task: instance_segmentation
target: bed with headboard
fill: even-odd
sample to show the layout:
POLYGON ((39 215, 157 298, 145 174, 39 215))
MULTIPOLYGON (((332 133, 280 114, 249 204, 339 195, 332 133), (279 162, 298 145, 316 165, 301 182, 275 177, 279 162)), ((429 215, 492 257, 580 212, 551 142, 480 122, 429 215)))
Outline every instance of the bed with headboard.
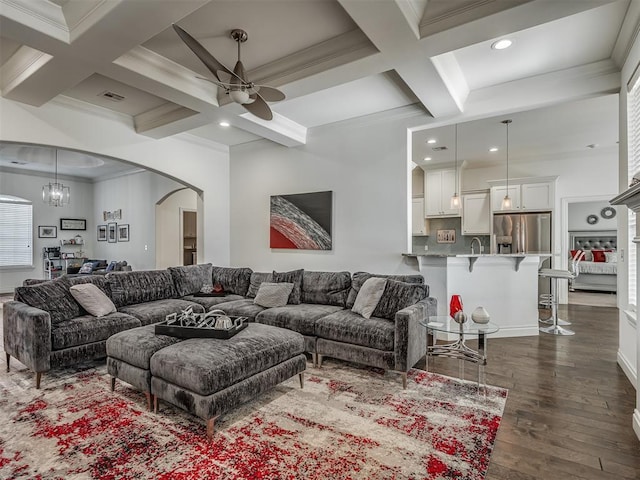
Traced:
POLYGON ((571 283, 571 287, 576 290, 590 290, 612 292, 617 292, 617 231, 606 231, 580 232, 574 231, 570 233, 571 256, 573 252, 581 250, 586 253, 577 265, 577 276, 571 283))

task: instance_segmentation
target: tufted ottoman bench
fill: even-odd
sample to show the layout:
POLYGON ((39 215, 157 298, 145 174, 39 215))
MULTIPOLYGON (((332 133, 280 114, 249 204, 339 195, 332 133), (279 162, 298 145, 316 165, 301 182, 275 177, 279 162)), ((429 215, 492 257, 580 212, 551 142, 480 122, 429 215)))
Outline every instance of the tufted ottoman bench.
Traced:
POLYGON ((164 400, 205 420, 209 439, 213 436, 215 418, 223 413, 256 397, 261 393, 298 374, 303 388, 303 373, 306 368, 306 358, 304 354, 304 337, 299 333, 273 326, 251 323, 231 339, 196 338, 184 340, 155 334, 152 326, 129 330, 113 336, 107 342, 108 370, 112 377, 112 389, 116 377, 148 393, 147 398, 153 399, 157 413, 159 399, 164 400))

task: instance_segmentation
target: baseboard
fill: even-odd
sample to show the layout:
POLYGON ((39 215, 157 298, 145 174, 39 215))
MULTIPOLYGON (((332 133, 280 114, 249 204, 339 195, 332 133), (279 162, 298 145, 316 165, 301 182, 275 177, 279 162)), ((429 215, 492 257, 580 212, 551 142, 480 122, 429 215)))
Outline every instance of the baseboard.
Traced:
POLYGON ((638 409, 634 409, 633 420, 633 428, 635 433, 639 440, 640 438, 640 412, 638 409))
POLYGON ((537 336, 540 334, 538 326, 522 326, 520 327, 501 327, 499 331, 494 334, 489 335, 488 338, 520 337, 525 336, 537 336))
POLYGON ((633 386, 637 389, 637 371, 635 366, 630 363, 626 357, 622 353, 619 349, 617 355, 617 362, 633 386))

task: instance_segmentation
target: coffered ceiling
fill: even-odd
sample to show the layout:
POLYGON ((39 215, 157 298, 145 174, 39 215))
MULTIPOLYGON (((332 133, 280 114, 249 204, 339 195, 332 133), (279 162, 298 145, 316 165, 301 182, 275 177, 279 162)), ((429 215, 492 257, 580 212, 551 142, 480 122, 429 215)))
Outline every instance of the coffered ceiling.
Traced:
MULTIPOLYGON (((138 133, 156 138, 188 132, 229 146, 263 138, 288 146, 304 144, 308 128, 412 105, 423 113, 424 125, 415 127, 416 133, 466 118, 490 118, 499 114, 609 94, 619 90, 619 71, 637 24, 637 8, 625 0, 123 0, 0 0, 0 86, 2 97, 39 107, 62 96, 74 98, 81 107, 110 110, 131 117, 131 125, 138 133), (182 26, 224 65, 232 69, 237 57, 236 43, 228 36, 232 28, 243 28, 250 36, 242 48, 242 59, 251 81, 278 87, 288 96, 285 101, 270 104, 276 116, 271 122, 258 119, 233 102, 215 84, 196 78, 212 76, 174 32, 172 22, 182 26), (499 51, 490 48, 493 41, 506 37, 514 40, 511 48, 499 51), (220 121, 230 122, 231 127, 220 127, 220 121)), ((416 161, 425 154, 416 152, 416 161)))

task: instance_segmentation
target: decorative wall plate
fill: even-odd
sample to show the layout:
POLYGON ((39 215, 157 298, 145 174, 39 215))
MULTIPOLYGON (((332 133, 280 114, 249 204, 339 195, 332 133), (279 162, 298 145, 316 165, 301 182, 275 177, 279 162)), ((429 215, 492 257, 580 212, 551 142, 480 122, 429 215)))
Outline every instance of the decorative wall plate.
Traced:
POLYGON ((606 219, 610 219, 615 217, 617 212, 614 208, 610 207, 606 207, 601 210, 600 214, 602 218, 606 219))
POLYGON ((591 225, 598 223, 599 219, 597 216, 592 214, 593 215, 588 215, 586 219, 587 223, 591 225))

